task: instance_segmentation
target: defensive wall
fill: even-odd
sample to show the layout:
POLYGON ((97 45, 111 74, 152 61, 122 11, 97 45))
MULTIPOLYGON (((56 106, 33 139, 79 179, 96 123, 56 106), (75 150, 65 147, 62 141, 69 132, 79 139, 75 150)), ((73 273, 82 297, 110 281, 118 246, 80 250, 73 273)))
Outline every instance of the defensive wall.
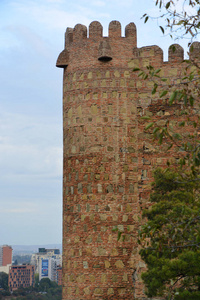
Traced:
MULTIPOLYGON (((64 145, 63 170, 63 300, 98 299, 146 299, 141 278, 141 274, 145 266, 139 255, 139 246, 137 242, 138 230, 141 224, 141 216, 143 209, 149 205, 148 195, 151 187, 152 171, 155 167, 166 166, 167 159, 175 163, 178 156, 173 149, 167 152, 167 147, 164 142, 161 147, 155 143, 151 134, 144 131, 146 123, 144 116, 150 117, 161 125, 168 119, 172 120, 175 126, 182 118, 176 105, 166 106, 159 99, 157 95, 151 96, 152 82, 141 80, 133 70, 135 67, 144 68, 149 65, 162 69, 161 74, 167 78, 180 78, 183 67, 183 49, 178 45, 169 48, 168 61, 163 62, 163 51, 157 46, 150 46, 137 48, 137 40, 136 27, 134 23, 128 24, 125 29, 125 38, 121 34, 121 24, 117 21, 112 21, 109 25, 108 37, 102 37, 102 25, 95 21, 89 25, 89 35, 85 26, 79 24, 73 28, 67 28, 65 39, 65 49, 60 53, 56 66, 64 69, 63 84, 63 141, 64 145), (116 228, 127 234, 125 240, 117 240, 116 228)), ((199 43, 195 42, 190 57, 199 55, 199 43)))

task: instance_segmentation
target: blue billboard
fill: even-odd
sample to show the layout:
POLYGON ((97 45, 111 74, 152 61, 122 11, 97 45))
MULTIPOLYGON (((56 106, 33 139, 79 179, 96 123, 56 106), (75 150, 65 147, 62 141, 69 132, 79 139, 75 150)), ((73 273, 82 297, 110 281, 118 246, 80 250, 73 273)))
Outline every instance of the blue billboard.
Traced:
POLYGON ((42 269, 41 276, 44 277, 48 277, 48 263, 49 263, 47 259, 43 259, 45 260, 42 260, 42 269))

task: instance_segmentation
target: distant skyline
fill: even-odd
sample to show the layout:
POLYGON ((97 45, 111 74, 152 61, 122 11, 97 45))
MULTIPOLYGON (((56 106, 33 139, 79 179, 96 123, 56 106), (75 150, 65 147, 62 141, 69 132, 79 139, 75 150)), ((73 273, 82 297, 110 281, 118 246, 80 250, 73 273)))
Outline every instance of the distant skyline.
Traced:
POLYGON ((22 255, 36 253, 39 251, 39 248, 54 249, 59 249, 62 254, 62 244, 41 244, 39 245, 12 245, 13 253, 13 255, 22 255))
MULTIPOLYGON (((56 60, 64 46, 64 34, 67 27, 74 27, 78 22, 88 26, 92 21, 97 20, 103 25, 103 34, 107 36, 109 21, 118 20, 122 25, 122 36, 127 23, 135 22, 137 30, 138 47, 153 45, 159 45, 164 51, 165 61, 167 57, 167 49, 174 42, 168 37, 163 36, 156 21, 149 21, 146 25, 140 17, 146 12, 152 15, 158 15, 159 11, 153 0, 128 0, 124 2, 117 0, 79 0, 75 1, 69 0, 0 0, 0 36, 1 40, 0 47, 0 87, 1 91, 0 104, 0 229, 0 244, 18 245, 41 244, 58 244, 62 242, 62 79, 63 71, 55 67, 56 60)), ((181 45, 186 46, 187 41, 180 41, 181 45)))

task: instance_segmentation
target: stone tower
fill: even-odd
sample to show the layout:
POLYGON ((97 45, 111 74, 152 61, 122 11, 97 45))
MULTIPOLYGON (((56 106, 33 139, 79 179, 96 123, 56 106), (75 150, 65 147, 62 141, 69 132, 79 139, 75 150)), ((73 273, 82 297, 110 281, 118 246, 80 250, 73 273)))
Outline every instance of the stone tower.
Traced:
MULTIPOLYGON (((63 123, 64 133, 63 137, 64 147, 63 192, 63 299, 77 300, 84 299, 145 299, 143 287, 140 275, 145 266, 139 255, 139 247, 137 243, 137 235, 141 220, 141 212, 148 204, 148 195, 152 178, 152 169, 156 166, 165 166, 169 156, 166 152, 163 143, 163 150, 155 145, 150 134, 143 132, 146 122, 144 116, 150 116, 161 122, 167 118, 174 118, 176 111, 174 107, 168 110, 151 95, 152 82, 139 80, 137 74, 133 72, 133 68, 151 65, 157 68, 162 67, 166 76, 171 77, 179 76, 183 59, 183 49, 177 45, 175 51, 169 50, 169 57, 168 62, 163 62, 163 51, 157 46, 152 46, 137 48, 136 27, 134 23, 128 24, 125 29, 125 37, 121 37, 121 24, 117 21, 112 21, 109 25, 108 37, 102 37, 102 25, 95 21, 90 24, 88 34, 86 27, 79 24, 73 28, 67 28, 65 40, 65 49, 59 55, 56 66, 64 69, 63 86, 63 123), (118 240, 118 231, 126 233, 125 240, 118 240)), ((177 159, 170 154, 171 159, 177 159)))

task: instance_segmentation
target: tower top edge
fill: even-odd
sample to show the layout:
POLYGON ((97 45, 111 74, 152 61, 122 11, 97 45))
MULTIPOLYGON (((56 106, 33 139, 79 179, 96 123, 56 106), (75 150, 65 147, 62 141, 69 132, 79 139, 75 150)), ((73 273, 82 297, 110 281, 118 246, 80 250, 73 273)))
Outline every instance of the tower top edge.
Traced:
MULTIPOLYGON (((104 37, 103 34, 103 28, 102 24, 98 21, 94 21, 90 23, 88 28, 84 25, 80 24, 76 24, 73 29, 68 27, 66 30, 65 37, 66 41, 75 41, 90 38, 99 39, 104 37)), ((128 24, 125 28, 125 36, 122 36, 121 22, 114 20, 109 23, 108 30, 108 37, 111 38, 119 38, 123 37, 128 38, 136 38, 137 33, 137 29, 135 24, 132 22, 128 24)))
MULTIPOLYGON (((76 60, 80 58, 80 54, 85 57, 84 51, 90 52, 90 60, 94 55, 100 62, 106 62, 111 61, 114 57, 116 58, 120 55, 124 56, 124 47, 125 45, 127 55, 133 58, 140 57, 152 57, 156 56, 156 60, 163 64, 163 50, 158 46, 146 46, 139 48, 137 46, 137 29, 135 23, 132 22, 125 26, 125 36, 122 36, 121 22, 114 20, 109 23, 108 30, 108 36, 103 36, 103 27, 101 23, 97 21, 91 22, 88 27, 81 24, 76 24, 73 28, 67 27, 65 34, 65 48, 60 54, 57 60, 56 66, 62 68, 67 67, 72 58, 76 56, 76 60)), ((184 49, 178 44, 172 44, 168 49, 168 62, 175 63, 179 63, 184 61, 184 49)), ((189 59, 200 59, 200 42, 193 42, 190 47, 189 52, 189 59)))

